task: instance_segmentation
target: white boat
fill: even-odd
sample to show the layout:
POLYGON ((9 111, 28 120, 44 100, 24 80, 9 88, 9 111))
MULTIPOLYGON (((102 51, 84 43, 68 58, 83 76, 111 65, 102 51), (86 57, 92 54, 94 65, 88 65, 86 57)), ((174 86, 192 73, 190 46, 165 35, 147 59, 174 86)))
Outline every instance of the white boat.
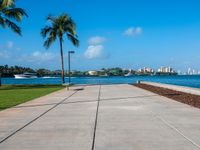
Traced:
POLYGON ((18 74, 14 75, 16 79, 20 79, 29 78, 37 78, 37 75, 34 73, 24 73, 22 74, 18 74))
POLYGON ((133 75, 130 71, 129 73, 124 75, 126 77, 133 76, 133 75))
POLYGON ((53 78, 55 77, 45 76, 43 77, 42 78, 46 79, 53 78))

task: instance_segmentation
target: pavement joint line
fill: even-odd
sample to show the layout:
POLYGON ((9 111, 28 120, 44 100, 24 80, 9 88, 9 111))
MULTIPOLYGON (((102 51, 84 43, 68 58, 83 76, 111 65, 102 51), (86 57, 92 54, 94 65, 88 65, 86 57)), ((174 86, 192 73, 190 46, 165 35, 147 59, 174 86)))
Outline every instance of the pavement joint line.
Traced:
MULTIPOLYGON (((101 99, 101 101, 112 101, 117 100, 115 101, 120 101, 128 99, 142 98, 149 97, 155 97, 160 95, 148 95, 146 96, 139 96, 131 97, 127 97, 113 98, 101 99)), ((35 107, 45 106, 59 104, 57 103, 48 103, 50 104, 44 104, 32 105, 20 106, 16 106, 12 108, 18 109, 22 108, 35 107)), ((88 100, 86 101, 81 101, 67 102, 60 103, 63 104, 67 105, 67 104, 86 103, 95 102, 99 100, 88 100)))
MULTIPOLYGON (((160 120, 167 126, 176 132, 181 136, 184 138, 199 149, 200 149, 200 145, 199 145, 196 143, 191 139, 185 135, 178 129, 174 126, 172 125, 166 120, 162 117, 158 115, 151 110, 148 111, 156 118, 160 120)), ((140 103, 144 104, 141 100, 140 103)))
POLYGON ((12 108, 16 109, 25 108, 33 107, 46 106, 51 105, 55 105, 59 103, 47 103, 45 104, 41 104, 31 105, 17 106, 11 108, 14 109, 12 108))
MULTIPOLYGON (((166 120, 162 117, 158 115, 151 110, 148 111, 153 115, 151 116, 153 116, 158 119, 160 120, 167 126, 176 132, 181 136, 191 143, 191 144, 195 146, 199 149, 200 149, 200 145, 199 145, 196 143, 191 139, 185 135, 178 129, 174 126, 172 125, 166 120)), ((144 104, 141 100, 140 103, 144 105, 144 104)))
POLYGON ((157 115, 154 115, 155 117, 159 119, 166 125, 170 128, 177 132, 179 134, 191 143, 199 149, 200 149, 200 145, 199 145, 196 143, 191 139, 185 135, 178 129, 174 126, 172 125, 168 122, 162 117, 157 115))
POLYGON ((160 96, 156 94, 153 95, 139 96, 129 97, 125 97, 113 98, 101 99, 101 101, 106 101, 109 100, 107 101, 116 100, 121 100, 135 98, 139 98, 152 97, 160 96))
POLYGON ((98 96, 98 101, 97 105, 96 114, 94 128, 93 137, 92 146, 91 150, 94 150, 95 146, 96 132, 98 120, 99 104, 100 104, 101 88, 101 85, 100 84, 98 96))
MULTIPOLYGON (((75 97, 80 94, 78 92, 75 96, 74 94, 79 91, 74 92, 70 97, 70 94, 68 98, 66 95, 65 99, 62 97, 59 99, 60 103, 55 103, 55 105, 51 102, 52 108, 51 106, 46 109, 50 109, 50 114, 53 110, 52 109, 59 109, 60 106, 61 108, 63 104, 78 103, 84 102, 82 103, 95 102, 91 104, 95 104, 94 108, 96 108, 93 113, 93 119, 92 123, 94 127, 93 129, 92 127, 92 134, 94 134, 90 136, 90 146, 92 146, 92 150, 96 149, 97 142, 99 137, 98 136, 98 132, 100 120, 102 105, 101 101, 103 102, 103 99, 100 98, 103 97, 103 89, 102 91, 103 85, 98 84, 100 85, 96 87, 95 88, 95 95, 96 99, 92 101, 90 100, 86 101, 82 101, 78 99, 75 97), (79 100, 74 102, 70 100, 79 100)), ((172 132, 186 143, 192 147, 196 149, 200 149, 199 143, 194 143, 197 141, 196 140, 186 133, 169 119, 167 118, 163 115, 158 112, 154 111, 154 108, 148 107, 151 109, 147 109, 147 110, 151 116, 150 116, 153 120, 156 119, 155 121, 159 123, 163 126, 168 130, 172 132)), ((135 96, 135 97, 131 99, 130 97, 125 97, 122 99, 118 98, 114 98, 114 97, 110 99, 104 100, 104 101, 108 101, 110 100, 113 104, 115 101, 118 102, 123 102, 129 100, 137 104, 149 104, 145 102, 148 100, 150 104, 154 101, 154 97, 149 95, 150 96, 143 96, 143 98, 140 96, 135 96), (148 97, 153 97, 151 101, 151 98, 148 99, 148 97), (119 100, 121 101, 117 101, 117 100, 119 100)), ((21 131, 15 133, 16 135, 13 134, 13 137, 9 138, 8 141, 13 140, 12 138, 16 138, 18 133, 21 135, 20 132, 23 132, 24 129, 22 127, 21 131)), ((33 124, 29 126, 27 125, 29 128, 37 122, 37 119, 31 123, 33 123, 33 124)), ((40 116, 39 115, 44 112, 42 112, 35 116, 35 117, 40 116)), ((155 99, 156 97, 160 95, 155 95, 155 99)), ((41 119, 45 118, 41 116, 41 119)), ((39 117, 38 121, 41 121, 39 117)), ((164 102, 162 105, 165 106, 164 102)), ((46 115, 48 116, 48 112, 45 113, 47 113, 46 115)), ((45 111, 49 111, 47 110, 42 110, 45 111)), ((161 98, 160 100, 157 101, 161 101, 161 98)), ((157 108, 157 107, 158 106, 154 107, 157 108)), ((33 118, 32 118, 30 119, 35 119, 33 118)), ((25 125, 24 128, 26 127, 25 125)))
POLYGON ((57 107, 57 106, 61 104, 65 101, 69 99, 71 97, 79 91, 76 91, 74 92, 66 98, 62 100, 58 103, 41 114, 32 120, 27 123, 23 126, 12 133, 0 141, 0 145, 1 144, 7 140, 11 137, 18 133, 19 131, 23 130, 23 129, 31 124, 46 114, 50 111, 57 107))

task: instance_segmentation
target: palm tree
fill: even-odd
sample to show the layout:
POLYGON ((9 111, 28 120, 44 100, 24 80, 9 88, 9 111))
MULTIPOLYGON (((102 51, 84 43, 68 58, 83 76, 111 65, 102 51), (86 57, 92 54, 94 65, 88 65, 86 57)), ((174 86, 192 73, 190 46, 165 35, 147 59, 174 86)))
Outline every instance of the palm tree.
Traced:
MULTIPOLYGON (((13 21, 20 22, 21 22, 23 17, 24 16, 28 16, 25 11, 21 8, 17 8, 15 4, 15 0, 0 0, 0 26, 4 28, 8 27, 13 30, 13 31, 19 35, 21 35, 21 31, 20 27, 13 21)), ((0 73, 0 87, 1 85, 1 71, 0 73)))
POLYGON ((54 41, 58 38, 60 46, 60 52, 62 71, 62 83, 65 83, 64 75, 65 77, 64 68, 63 51, 63 47, 64 35, 71 41, 73 45, 78 47, 79 45, 79 41, 77 37, 76 30, 76 26, 74 22, 71 17, 67 14, 64 13, 59 16, 55 17, 56 16, 49 15, 46 20, 49 21, 50 21, 50 25, 45 26, 41 31, 41 36, 42 34, 43 38, 47 38, 46 39, 44 43, 44 47, 45 47, 48 49, 54 41))

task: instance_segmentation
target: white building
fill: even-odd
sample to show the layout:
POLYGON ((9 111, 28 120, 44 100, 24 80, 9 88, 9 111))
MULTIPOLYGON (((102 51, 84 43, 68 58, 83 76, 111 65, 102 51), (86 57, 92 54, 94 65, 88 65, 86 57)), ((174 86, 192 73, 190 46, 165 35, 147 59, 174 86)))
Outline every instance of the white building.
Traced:
POLYGON ((193 74, 191 72, 191 68, 188 68, 187 74, 189 75, 193 74))
POLYGON ((155 71, 151 68, 145 67, 140 69, 137 71, 144 73, 153 73, 155 71))
POLYGON ((174 72, 172 68, 170 67, 162 67, 158 69, 158 72, 165 73, 173 73, 174 72))
POLYGON ((199 70, 191 69, 193 68, 188 68, 187 73, 187 75, 195 75, 200 74, 200 71, 199 70))

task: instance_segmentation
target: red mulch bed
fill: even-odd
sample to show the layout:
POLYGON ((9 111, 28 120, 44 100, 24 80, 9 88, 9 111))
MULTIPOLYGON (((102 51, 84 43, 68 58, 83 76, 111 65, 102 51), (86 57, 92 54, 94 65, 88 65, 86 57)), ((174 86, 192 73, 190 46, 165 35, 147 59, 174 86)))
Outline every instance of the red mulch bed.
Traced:
POLYGON ((145 84, 135 84, 134 86, 147 90, 152 92, 166 97, 177 101, 183 103, 199 108, 200 108, 200 96, 186 93, 172 90, 164 88, 154 86, 145 84))

